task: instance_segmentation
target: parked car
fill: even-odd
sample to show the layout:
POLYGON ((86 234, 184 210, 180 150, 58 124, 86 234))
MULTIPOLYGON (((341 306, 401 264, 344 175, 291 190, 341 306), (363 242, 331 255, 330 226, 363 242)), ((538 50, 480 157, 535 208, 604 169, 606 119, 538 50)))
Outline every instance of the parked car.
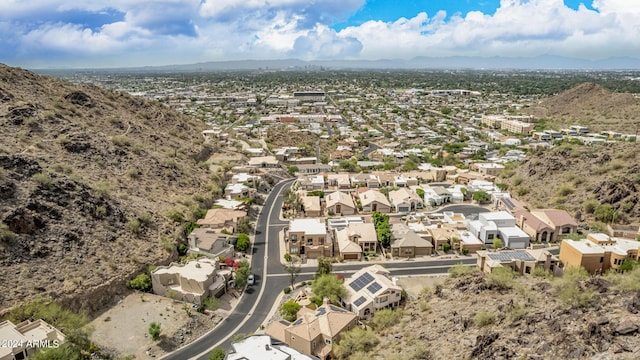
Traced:
POLYGON ((250 274, 248 277, 247 281, 247 285, 252 286, 255 284, 255 278, 253 274, 250 274))

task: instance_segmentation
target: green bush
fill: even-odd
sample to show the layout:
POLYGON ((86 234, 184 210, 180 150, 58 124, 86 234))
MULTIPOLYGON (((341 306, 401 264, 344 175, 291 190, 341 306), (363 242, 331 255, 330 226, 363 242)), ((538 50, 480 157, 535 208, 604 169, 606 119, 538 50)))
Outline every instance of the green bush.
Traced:
POLYGON ((280 309, 280 313, 284 319, 290 322, 291 322, 295 321, 297 317, 297 312, 301 309, 301 305, 296 302, 292 299, 283 304, 280 309))
POLYGON ((291 292, 291 288, 289 287, 285 287, 283 290, 283 291, 285 294, 289 294, 291 292))
POLYGON ((402 309, 383 309, 375 312, 373 319, 374 326, 378 329, 384 329, 392 326, 400 322, 401 318, 402 320, 403 313, 402 309))
POLYGON ((149 326, 149 334, 151 337, 153 341, 157 341, 160 337, 161 330, 161 326, 160 324, 156 322, 152 322, 149 326))
POLYGON ((142 225, 138 219, 131 219, 127 224, 127 229, 136 234, 139 234, 142 230, 142 225))
POLYGON ((340 342, 336 345, 334 345, 334 351, 338 359, 350 359, 353 354, 360 352, 365 353, 369 351, 379 343, 379 341, 375 333, 369 330, 364 330, 360 327, 356 327, 342 334, 340 342))
POLYGON ((476 267, 468 266, 461 263, 457 263, 459 264, 453 265, 448 271, 450 279, 451 278, 457 278, 464 275, 477 272, 478 270, 476 267))
POLYGON ((151 290, 152 288, 152 282, 151 278, 148 274, 144 273, 138 275, 132 280, 128 283, 129 287, 136 290, 147 292, 151 290))
POLYGON ((499 267, 493 269, 491 273, 487 275, 485 282, 488 287, 493 289, 502 290, 508 290, 513 288, 515 284, 515 280, 516 274, 511 268, 507 267, 499 267))
POLYGON ((475 325, 479 327, 482 327, 490 325, 494 323, 496 319, 495 315, 491 312, 485 311, 480 311, 475 315, 473 320, 475 325))
POLYGON ((210 354, 208 360, 224 360, 226 356, 226 352, 223 349, 219 348, 215 348, 210 354))
POLYGON ((239 251, 244 252, 245 252, 250 248, 251 244, 250 239, 248 235, 243 233, 239 233, 238 238, 236 243, 236 247, 239 251))
POLYGON ((562 277, 555 280, 554 287, 556 295, 565 306, 569 308, 578 308, 585 307, 591 304, 596 300, 597 294, 594 289, 582 287, 582 282, 588 279, 589 275, 584 268, 569 267, 564 273, 562 277))

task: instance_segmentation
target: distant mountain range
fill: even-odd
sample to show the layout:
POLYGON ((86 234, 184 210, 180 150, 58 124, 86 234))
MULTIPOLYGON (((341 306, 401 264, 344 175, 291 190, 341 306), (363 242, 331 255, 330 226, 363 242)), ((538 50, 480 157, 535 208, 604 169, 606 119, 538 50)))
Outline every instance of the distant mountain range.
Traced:
POLYGON ((339 60, 307 61, 296 59, 264 60, 215 61, 190 64, 127 68, 118 70, 141 71, 221 71, 244 70, 310 70, 365 69, 396 69, 400 70, 419 69, 460 69, 531 70, 625 70, 629 69, 640 70, 640 58, 621 57, 598 60, 589 60, 547 55, 534 57, 465 57, 461 56, 447 57, 417 57, 409 60, 397 59, 367 60, 339 60))

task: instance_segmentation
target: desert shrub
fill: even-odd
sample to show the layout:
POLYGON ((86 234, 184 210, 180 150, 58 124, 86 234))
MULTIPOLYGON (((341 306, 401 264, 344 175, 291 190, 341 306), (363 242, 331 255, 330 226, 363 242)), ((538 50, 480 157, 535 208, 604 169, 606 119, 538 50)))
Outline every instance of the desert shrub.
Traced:
POLYGON ((402 309, 384 309, 376 312, 373 318, 373 323, 377 329, 384 329, 392 326, 395 324, 399 323, 402 318, 403 314, 402 309))
POLYGON ((510 322, 516 322, 514 321, 522 320, 527 314, 527 307, 522 304, 518 303, 514 303, 510 305, 509 305, 507 309, 507 320, 510 322))
POLYGON ((283 290, 284 294, 289 294, 291 292, 291 288, 289 287, 285 287, 283 290))
POLYGON ((140 178, 141 175, 138 169, 134 168, 131 168, 127 170, 127 176, 131 178, 132 179, 136 179, 140 178))
POLYGON ((607 272, 604 276, 605 280, 606 280, 612 283, 614 288, 621 291, 640 291, 640 268, 636 266, 633 270, 623 273, 612 271, 607 272))
POLYGON ((515 284, 515 280, 516 274, 511 268, 505 267, 500 267, 493 269, 491 273, 487 275, 485 282, 488 287, 499 290, 508 290, 513 288, 515 284))
POLYGON ((115 135, 117 136, 113 136, 111 140, 114 145, 122 147, 127 147, 132 145, 132 140, 126 136, 120 135, 115 135))
POLYGON ((597 200, 593 199, 589 199, 583 202, 583 208, 586 214, 592 214, 596 211, 595 210, 600 204, 597 200))
POLYGON ((545 270, 544 268, 540 267, 536 267, 531 273, 531 275, 535 277, 546 278, 552 278, 552 276, 553 276, 549 270, 545 270))
POLYGON ((220 348, 215 348, 209 355, 208 360, 224 360, 226 356, 226 351, 220 348))
POLYGON ((512 182, 514 186, 520 186, 518 185, 522 184, 523 180, 520 176, 515 176, 514 178, 513 176, 512 182))
POLYGON ((243 233, 242 233, 238 235, 238 238, 236 243, 236 247, 239 251, 244 252, 248 250, 251 245, 250 239, 248 235, 243 233))
POLYGON ((146 273, 143 273, 138 275, 128 283, 129 287, 133 289, 141 291, 146 292, 150 291, 152 287, 152 281, 150 276, 146 273))
POLYGON ((524 187, 518 187, 517 191, 517 195, 519 196, 523 196, 528 194, 529 193, 529 189, 530 188, 522 186, 524 187))
POLYGON ((150 323, 148 332, 151 337, 153 341, 157 341, 160 337, 161 330, 161 326, 160 324, 156 322, 151 322, 153 323, 150 323))
POLYGON ((291 322, 295 321, 297 317, 297 312, 301 309, 301 305, 296 302, 292 299, 283 304, 280 309, 280 313, 284 319, 290 322, 291 322))
POLYGON ((565 197, 574 193, 576 191, 575 190, 571 185, 567 184, 562 184, 558 189, 556 193, 559 197, 565 197))
POLYGON ((449 276, 451 278, 457 278, 464 275, 477 272, 479 270, 475 267, 473 267, 465 265, 461 263, 460 263, 453 266, 448 270, 449 276))
POLYGON ((13 242, 16 238, 16 236, 7 225, 1 222, 0 223, 0 242, 3 243, 8 244, 13 242))
POLYGON ((369 351, 379 343, 379 341, 375 333, 369 330, 364 330, 359 327, 357 327, 342 334, 342 338, 338 344, 334 346, 334 354, 340 359, 350 359, 353 354, 360 352, 365 353, 369 351))
POLYGON ((495 315, 491 312, 487 311, 481 311, 477 313, 476 314, 473 320, 475 325, 479 327, 482 327, 490 325, 494 323, 496 319, 495 315))
POLYGON ((128 230, 129 229, 132 232, 137 234, 141 232, 142 230, 142 225, 138 219, 131 219, 126 225, 128 230))
POLYGON ((597 294, 593 289, 582 286, 582 282, 590 276, 584 268, 569 267, 571 268, 566 269, 562 277, 557 279, 554 284, 554 289, 556 294, 563 305, 569 308, 580 308, 589 305, 595 301, 597 294))
POLYGON ((167 212, 167 217, 171 220, 176 223, 181 223, 185 221, 185 218, 183 213, 181 210, 173 208, 174 209, 169 209, 167 212))
POLYGON ((53 181, 49 174, 40 172, 42 173, 37 173, 31 176, 33 177, 30 178, 36 182, 41 185, 48 185, 52 183, 53 181))

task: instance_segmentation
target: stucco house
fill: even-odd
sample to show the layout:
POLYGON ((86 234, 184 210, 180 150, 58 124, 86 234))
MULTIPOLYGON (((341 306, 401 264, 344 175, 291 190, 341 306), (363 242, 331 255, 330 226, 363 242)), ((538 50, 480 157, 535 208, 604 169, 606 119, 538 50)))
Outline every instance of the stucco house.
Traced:
POLYGON ((0 322, 0 341, 2 342, 0 348, 0 360, 12 360, 25 359, 39 351, 40 347, 56 347, 63 344, 67 338, 61 331, 41 319, 33 321, 27 320, 17 324, 7 320, 0 322))
POLYGON ((350 195, 340 191, 336 191, 325 196, 326 208, 327 214, 332 215, 352 215, 356 213, 356 207, 354 202, 350 195))
POLYGON ((358 194, 360 202, 362 207, 362 211, 366 213, 372 212, 391 213, 391 205, 388 199, 384 194, 377 190, 370 189, 358 194))
POLYGON ((235 256, 234 245, 237 239, 235 236, 226 234, 207 228, 195 228, 188 236, 189 249, 187 253, 195 255, 202 255, 214 259, 219 259, 220 257, 231 258, 235 256))
POLYGON ((396 308, 400 305, 402 288, 396 284, 395 280, 390 278, 390 272, 386 269, 379 265, 374 265, 361 269, 345 281, 345 287, 347 291, 347 295, 342 301, 344 307, 358 315, 362 319, 371 318, 376 311, 388 308, 396 308))
POLYGON ((342 333, 351 329, 357 325, 358 318, 356 314, 330 304, 326 300, 323 305, 314 310, 303 306, 297 313, 297 318, 294 322, 290 322, 283 320, 272 322, 266 330, 266 334, 277 340, 284 342, 290 347, 304 354, 312 355, 324 360, 332 358, 332 350, 333 344, 339 342, 342 333))
POLYGON ((392 256, 395 257, 412 258, 416 256, 420 256, 431 255, 433 252, 433 246, 430 241, 420 236, 407 225, 403 223, 396 223, 391 225, 391 231, 392 235, 391 240, 391 244, 392 256))
POLYGON ((226 229, 233 233, 235 230, 239 219, 247 215, 246 211, 221 208, 214 209, 209 209, 204 218, 197 220, 197 224, 204 228, 215 229, 226 229))
POLYGON ((362 252, 375 253, 377 249, 377 234, 373 223, 350 223, 344 228, 339 230, 335 230, 335 237, 342 256, 346 260, 360 260, 362 252), (358 245, 359 252, 352 244, 358 245))
POLYGON ((520 274, 531 274, 533 270, 540 268, 554 273, 559 264, 558 258, 545 249, 520 249, 518 250, 504 250, 496 252, 490 252, 482 250, 477 252, 477 265, 480 270, 488 273, 498 267, 508 267, 520 274))
POLYGON ((640 259, 640 241, 611 237, 603 233, 592 233, 587 235, 585 240, 572 240, 566 239, 562 241, 559 257, 565 268, 572 267, 582 267, 592 274, 600 274, 610 269, 618 270, 627 258, 637 261, 640 259))
POLYGON ((285 241, 286 251, 291 254, 298 254, 307 258, 312 259, 322 256, 326 257, 330 257, 334 256, 332 238, 330 233, 328 233, 323 219, 313 218, 307 219, 296 219, 290 220, 289 225, 285 230, 285 241))
POLYGON ((424 201, 418 196, 416 192, 408 188, 401 188, 389 192, 389 197, 390 203, 396 212, 406 212, 415 211, 424 208, 424 201))
POLYGON ((319 196, 305 196, 301 196, 303 209, 305 216, 310 217, 319 217, 322 215, 321 200, 319 196))
POLYGON ((153 292, 158 295, 170 297, 179 300, 199 304, 207 297, 220 296, 225 292, 227 281, 231 275, 228 270, 218 271, 219 261, 206 258, 199 258, 190 261, 184 264, 172 264, 168 266, 160 266, 151 272, 153 292))
POLYGON ((486 244, 492 244, 494 239, 501 239, 505 246, 514 249, 524 249, 528 247, 530 242, 530 236, 517 226, 515 217, 505 211, 499 211, 493 212, 480 213, 477 220, 468 222, 468 230, 476 236, 486 244))

